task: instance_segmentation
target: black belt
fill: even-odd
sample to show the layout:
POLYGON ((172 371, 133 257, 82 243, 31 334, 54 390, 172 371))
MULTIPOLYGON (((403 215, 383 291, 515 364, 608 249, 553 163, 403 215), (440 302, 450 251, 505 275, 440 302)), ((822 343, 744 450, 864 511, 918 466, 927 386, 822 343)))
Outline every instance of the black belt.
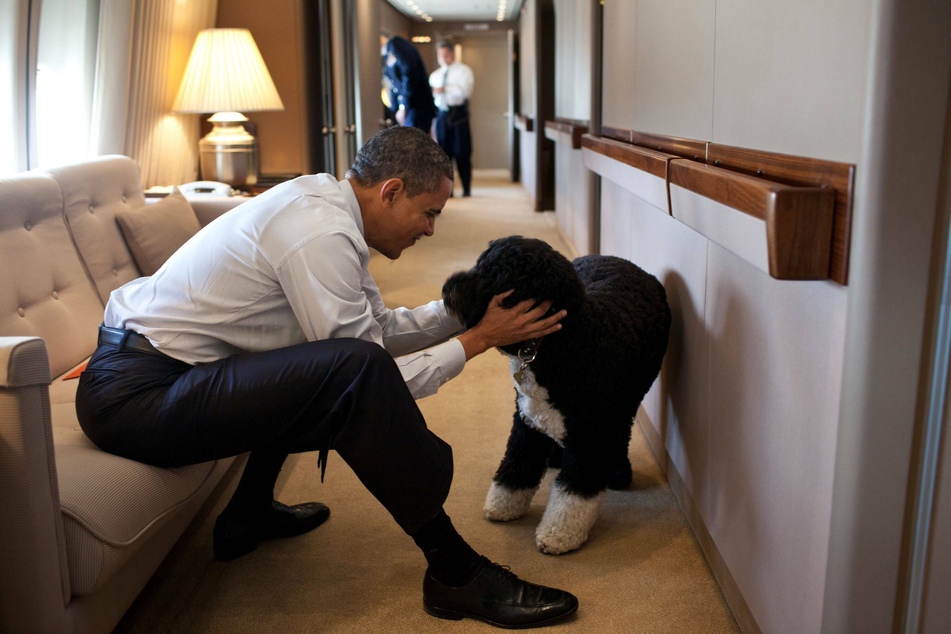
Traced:
POLYGON ((145 336, 129 330, 106 327, 100 324, 99 329, 98 345, 108 345, 116 347, 120 350, 130 349, 149 354, 165 358, 169 358, 154 347, 145 336))

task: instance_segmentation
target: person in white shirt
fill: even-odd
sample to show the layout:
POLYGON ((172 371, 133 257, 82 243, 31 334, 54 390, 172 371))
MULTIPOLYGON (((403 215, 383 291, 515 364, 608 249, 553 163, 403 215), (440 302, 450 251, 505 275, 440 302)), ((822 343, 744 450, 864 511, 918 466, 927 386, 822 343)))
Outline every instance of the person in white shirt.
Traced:
POLYGON ((430 74, 429 80, 437 110, 435 125, 435 137, 440 146, 456 163, 463 189, 463 196, 470 196, 472 172, 471 157, 472 151, 471 132, 469 122, 469 101, 472 97, 474 85, 474 76, 470 67, 456 60, 454 46, 450 41, 444 40, 437 43, 437 56, 440 68, 430 74))
POLYGON ((136 279, 114 291, 106 305, 99 346, 80 379, 75 407, 82 430, 104 451, 161 467, 178 467, 250 452, 234 495, 214 526, 215 557, 228 561, 253 551, 262 540, 305 534, 329 518, 329 508, 317 502, 287 506, 273 499, 274 484, 288 454, 316 450, 323 480, 330 448, 340 455, 422 551, 429 565, 424 577, 424 609, 441 618, 473 617, 501 627, 531 627, 562 618, 577 610, 577 598, 566 592, 526 582, 474 551, 455 530, 443 507, 452 479, 452 449, 429 430, 415 402, 461 372, 466 360, 489 349, 559 330, 564 311, 545 318, 550 301, 503 307, 504 294, 495 297, 483 321, 465 332, 439 300, 414 309, 386 309, 368 269, 371 247, 392 260, 423 237, 430 236, 452 189, 452 162, 428 135, 415 127, 394 126, 378 133, 362 147, 344 181, 325 174, 301 177, 273 188, 216 219, 180 248, 153 276, 136 279))

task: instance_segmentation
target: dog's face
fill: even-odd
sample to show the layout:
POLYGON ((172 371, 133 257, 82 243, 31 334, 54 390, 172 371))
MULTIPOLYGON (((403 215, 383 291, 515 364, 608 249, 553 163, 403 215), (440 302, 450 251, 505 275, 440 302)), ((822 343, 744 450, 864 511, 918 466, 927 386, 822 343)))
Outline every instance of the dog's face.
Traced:
POLYGON ((550 299, 554 310, 567 309, 569 317, 582 304, 584 288, 571 262, 544 241, 520 236, 510 236, 492 241, 489 246, 479 257, 474 267, 468 271, 458 272, 449 277, 443 286, 442 293, 446 307, 469 328, 477 324, 482 318, 492 297, 509 290, 514 292, 503 300, 503 307, 510 307, 526 299, 533 299, 539 302, 550 299))

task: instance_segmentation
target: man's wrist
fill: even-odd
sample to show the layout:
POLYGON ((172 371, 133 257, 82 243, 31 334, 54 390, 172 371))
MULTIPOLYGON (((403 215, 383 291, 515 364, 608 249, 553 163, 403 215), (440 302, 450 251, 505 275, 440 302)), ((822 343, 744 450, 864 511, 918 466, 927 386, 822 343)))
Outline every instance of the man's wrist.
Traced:
POLYGON ((467 330, 456 338, 462 344, 467 361, 489 349, 490 348, 475 328, 467 330))

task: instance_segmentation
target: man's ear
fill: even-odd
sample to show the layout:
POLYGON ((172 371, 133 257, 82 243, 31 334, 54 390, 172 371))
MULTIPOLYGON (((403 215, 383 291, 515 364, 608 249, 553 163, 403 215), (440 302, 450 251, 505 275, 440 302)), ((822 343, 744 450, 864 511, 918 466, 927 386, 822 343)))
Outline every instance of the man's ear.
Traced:
POLYGON ((382 184, 380 192, 381 200, 386 207, 392 206, 399 194, 405 191, 405 186, 401 178, 390 178, 382 184))

